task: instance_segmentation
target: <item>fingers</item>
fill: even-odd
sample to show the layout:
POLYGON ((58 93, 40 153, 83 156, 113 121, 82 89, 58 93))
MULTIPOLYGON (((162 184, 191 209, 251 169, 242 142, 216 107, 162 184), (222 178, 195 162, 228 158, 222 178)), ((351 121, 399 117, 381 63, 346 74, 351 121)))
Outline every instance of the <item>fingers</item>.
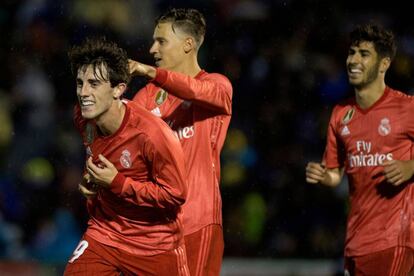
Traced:
POLYGON ((403 175, 397 170, 392 170, 386 173, 385 174, 385 178, 387 181, 388 182, 394 185, 400 185, 403 181, 403 175))
POLYGON ((85 173, 82 178, 81 180, 81 184, 84 185, 85 185, 91 182, 91 175, 89 173, 85 173))
POLYGON ((91 177, 90 174, 86 173, 88 174, 86 174, 83 176, 83 180, 87 183, 89 183, 91 181, 91 177))
POLYGON ((383 162, 383 166, 386 167, 390 166, 391 165, 396 163, 396 160, 387 160, 383 162))
POLYGON ((402 177, 402 176, 401 172, 397 169, 394 169, 386 171, 384 169, 384 172, 386 179, 392 179, 396 177, 402 177))
POLYGON ((85 187, 84 185, 80 184, 78 186, 79 190, 83 196, 86 196, 84 197, 88 198, 96 196, 97 192, 93 190, 91 190, 85 187))
POLYGON ((92 157, 89 157, 87 160, 87 168, 92 169, 90 170, 95 171, 99 169, 99 167, 94 164, 92 160, 92 157))
POLYGON ((92 158, 88 158, 87 162, 86 163, 86 169, 91 178, 91 181, 98 185, 102 186, 103 187, 109 187, 112 182, 112 181, 118 172, 114 165, 107 159, 102 155, 98 155, 99 160, 97 165, 93 164, 92 158))
POLYGON ((326 168, 319 163, 309 162, 306 168, 306 181, 309 183, 315 184, 318 183, 324 179, 326 171, 326 168))
POLYGON ((98 157, 100 160, 101 161, 102 161, 106 167, 110 167, 109 168, 113 166, 113 164, 107 159, 102 155, 100 153, 98 157))
POLYGON ((404 177, 400 167, 398 165, 399 163, 394 160, 392 160, 384 163, 384 176, 387 181, 391 184, 396 186, 402 184, 404 181, 404 177))
POLYGON ((103 162, 96 165, 94 164, 91 157, 88 158, 87 163, 87 168, 90 173, 95 177, 100 174, 105 167, 110 167, 114 165, 102 155, 97 156, 100 157, 98 158, 103 162))
POLYGON ((306 177, 306 182, 308 183, 315 184, 319 183, 319 180, 317 180, 314 178, 310 177, 306 177))

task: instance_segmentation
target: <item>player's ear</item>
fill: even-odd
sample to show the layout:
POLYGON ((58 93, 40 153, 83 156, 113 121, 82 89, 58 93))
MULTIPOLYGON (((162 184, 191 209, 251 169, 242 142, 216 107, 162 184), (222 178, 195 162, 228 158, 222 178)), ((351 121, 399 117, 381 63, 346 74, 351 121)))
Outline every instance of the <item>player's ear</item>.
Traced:
POLYGON ((121 98, 121 97, 125 91, 127 86, 126 83, 120 83, 114 87, 113 92, 113 97, 114 99, 118 99, 121 98))
POLYGON ((379 70, 381 73, 385 73, 388 69, 389 68, 391 63, 391 59, 389 57, 385 57, 384 59, 383 57, 380 63, 380 67, 379 70))
POLYGON ((191 37, 187 37, 184 42, 184 49, 185 53, 188 53, 192 50, 196 48, 196 44, 194 38, 191 37))

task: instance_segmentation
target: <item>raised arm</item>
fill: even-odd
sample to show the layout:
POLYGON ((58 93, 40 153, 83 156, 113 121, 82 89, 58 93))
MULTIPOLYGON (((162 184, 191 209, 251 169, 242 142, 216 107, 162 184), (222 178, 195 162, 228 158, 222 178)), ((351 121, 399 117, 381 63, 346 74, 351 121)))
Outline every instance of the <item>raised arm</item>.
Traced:
POLYGON ((134 61, 130 60, 130 71, 133 75, 145 77, 152 80, 153 83, 161 87, 173 95, 184 100, 188 100, 194 103, 222 114, 231 115, 232 94, 233 92, 231 83, 226 77, 220 74, 207 74, 204 78, 198 79, 179 73, 160 68, 157 68, 134 61))

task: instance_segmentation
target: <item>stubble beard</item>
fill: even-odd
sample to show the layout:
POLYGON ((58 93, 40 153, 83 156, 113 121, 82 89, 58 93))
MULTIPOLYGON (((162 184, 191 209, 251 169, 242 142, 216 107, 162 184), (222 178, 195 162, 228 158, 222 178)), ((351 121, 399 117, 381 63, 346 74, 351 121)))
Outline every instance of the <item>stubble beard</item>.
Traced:
POLYGON ((359 90, 370 85, 371 84, 378 78, 379 73, 380 61, 377 61, 375 65, 367 71, 366 79, 358 83, 354 83, 350 82, 354 87, 355 88, 359 90))

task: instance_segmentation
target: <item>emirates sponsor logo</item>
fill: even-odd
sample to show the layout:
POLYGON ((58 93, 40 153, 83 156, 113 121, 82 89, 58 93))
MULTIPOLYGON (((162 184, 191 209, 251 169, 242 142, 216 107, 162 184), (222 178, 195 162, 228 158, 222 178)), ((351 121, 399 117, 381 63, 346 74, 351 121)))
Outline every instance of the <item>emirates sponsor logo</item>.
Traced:
POLYGON ((390 161, 394 159, 392 153, 371 153, 372 143, 370 142, 360 140, 356 142, 357 154, 348 154, 348 158, 350 167, 369 167, 382 165, 386 160, 390 161))
POLYGON ((120 160, 121 165, 125 168, 131 168, 132 164, 131 158, 131 154, 128 150, 124 150, 121 155, 120 160))
POLYGON ((391 126, 388 118, 383 118, 381 121, 379 126, 378 127, 378 131, 381 136, 386 136, 391 133, 391 126))
POLYGON ((194 136, 195 130, 194 131, 194 126, 188 126, 190 127, 179 128, 176 130, 174 130, 174 133, 176 137, 180 140, 184 139, 188 139, 194 136))

